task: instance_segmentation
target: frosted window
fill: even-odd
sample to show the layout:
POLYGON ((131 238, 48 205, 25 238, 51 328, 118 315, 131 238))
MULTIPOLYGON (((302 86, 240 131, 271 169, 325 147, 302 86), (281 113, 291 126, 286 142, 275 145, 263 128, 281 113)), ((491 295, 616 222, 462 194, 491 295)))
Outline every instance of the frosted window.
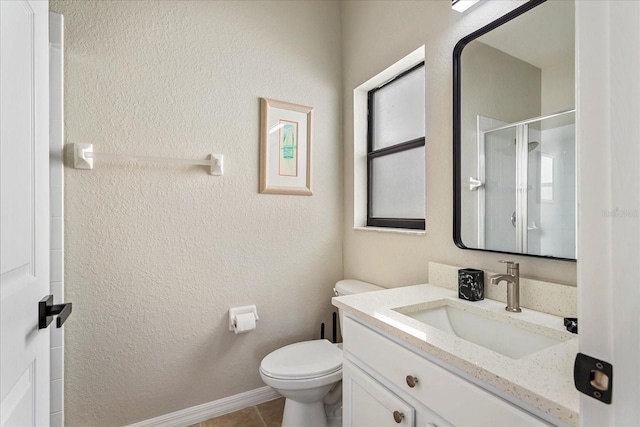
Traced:
POLYGON ((376 91, 373 99, 374 123, 373 150, 379 149, 425 136, 425 67, 420 67, 376 91))
POLYGON ((420 219, 425 218, 425 172, 424 168, 425 154, 425 146, 412 149, 372 159, 371 171, 372 187, 372 209, 371 216, 381 218, 397 218, 420 219))

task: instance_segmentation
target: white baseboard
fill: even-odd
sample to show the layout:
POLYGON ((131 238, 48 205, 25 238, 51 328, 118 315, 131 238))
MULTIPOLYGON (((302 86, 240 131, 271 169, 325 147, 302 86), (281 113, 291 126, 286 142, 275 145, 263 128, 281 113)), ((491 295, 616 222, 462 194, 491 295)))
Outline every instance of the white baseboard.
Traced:
POLYGON ((263 403, 281 397, 280 394, 269 386, 265 386, 260 388, 231 396, 221 399, 181 410, 151 419, 132 424, 126 427, 183 427, 192 425, 209 419, 263 403))

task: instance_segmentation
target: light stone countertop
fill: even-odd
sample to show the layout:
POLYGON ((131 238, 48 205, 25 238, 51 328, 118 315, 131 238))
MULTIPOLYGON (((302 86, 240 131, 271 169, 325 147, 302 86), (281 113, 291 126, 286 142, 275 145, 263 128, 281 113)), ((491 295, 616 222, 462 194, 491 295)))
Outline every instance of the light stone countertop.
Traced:
POLYGON ((504 310, 505 303, 487 299, 472 303, 457 298, 457 291, 432 285, 416 285, 332 298, 332 303, 346 314, 370 324, 397 339, 438 359, 494 388, 523 402, 569 425, 578 426, 579 395, 573 384, 573 363, 578 350, 578 335, 568 333, 563 326, 563 318, 523 308, 521 313, 511 313, 504 310), (447 333, 393 310, 411 305, 410 311, 436 306, 442 299, 451 299, 457 308, 473 312, 481 309, 486 317, 513 324, 567 341, 517 359, 513 359, 447 333))

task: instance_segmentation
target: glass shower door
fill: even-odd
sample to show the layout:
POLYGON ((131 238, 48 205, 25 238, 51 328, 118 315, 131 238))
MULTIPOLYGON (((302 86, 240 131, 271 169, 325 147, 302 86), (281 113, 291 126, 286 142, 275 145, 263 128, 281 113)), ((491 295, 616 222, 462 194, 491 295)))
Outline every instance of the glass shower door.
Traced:
POLYGON ((560 116, 529 123, 528 142, 528 203, 527 216, 528 252, 533 254, 569 258, 576 258, 576 208, 575 127, 575 114, 571 112, 560 116))
POLYGON ((512 127, 484 133, 484 203, 485 247, 498 251, 513 252, 520 252, 517 247, 515 222, 516 200, 516 127, 512 127))

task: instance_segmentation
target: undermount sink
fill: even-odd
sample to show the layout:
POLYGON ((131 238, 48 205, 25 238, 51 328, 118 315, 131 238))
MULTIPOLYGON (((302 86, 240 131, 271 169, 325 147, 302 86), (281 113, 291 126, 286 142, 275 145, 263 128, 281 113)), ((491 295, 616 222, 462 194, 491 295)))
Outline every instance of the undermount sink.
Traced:
POLYGON ((470 307, 453 300, 442 300, 427 308, 418 308, 414 306, 396 308, 395 311, 450 334, 511 358, 518 359, 573 338, 561 332, 541 326, 532 327, 525 322, 515 322, 506 315, 498 315, 492 312, 483 313, 483 309, 475 307, 470 307), (488 316, 500 318, 504 317, 503 321, 497 320, 488 316), (510 319, 511 323, 504 323, 510 319))

